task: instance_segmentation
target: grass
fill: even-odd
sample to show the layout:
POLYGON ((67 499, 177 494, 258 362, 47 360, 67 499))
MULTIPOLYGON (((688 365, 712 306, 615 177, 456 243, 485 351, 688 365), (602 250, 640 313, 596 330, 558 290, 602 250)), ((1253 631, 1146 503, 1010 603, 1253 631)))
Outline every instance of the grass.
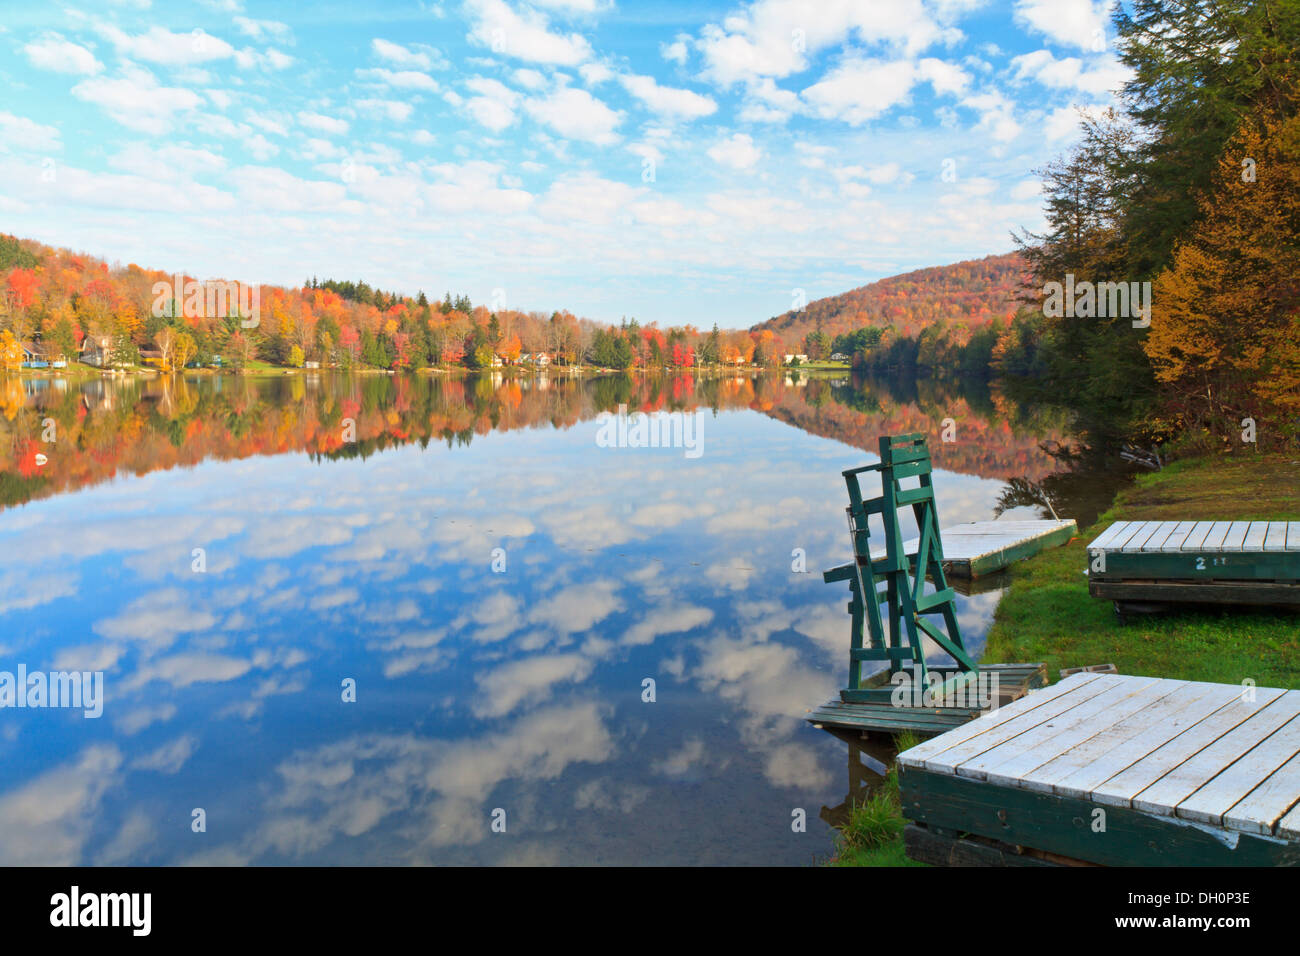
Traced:
MULTIPOLYGON (((897 766, 890 767, 883 784, 865 803, 852 808, 848 822, 842 827, 836 839, 835 854, 828 862, 829 866, 864 867, 923 866, 905 855, 902 836, 905 821, 902 817, 897 766)), ((919 738, 909 732, 903 732, 895 736, 896 749, 901 752, 919 743, 919 738)))
POLYGON ((1065 667, 1113 662, 1121 673, 1229 683, 1251 678, 1260 686, 1300 687, 1300 621, 1294 613, 1230 608, 1189 611, 1146 617, 1132 616, 1122 625, 1110 603, 1089 597, 1083 572, 1088 562, 1084 546, 1112 522, 1126 520, 1229 520, 1254 518, 1300 520, 1300 467, 1284 457, 1250 456, 1179 461, 1161 471, 1140 476, 1093 525, 1066 546, 1042 554, 1013 568, 1010 588, 998 606, 983 658, 986 662, 1045 661, 1052 676, 1065 667))
MULTIPOLYGON (((982 659, 983 663, 1045 661, 1051 677, 1065 667, 1114 662, 1120 673, 1228 683, 1251 679, 1259 686, 1300 688, 1300 614, 1278 611, 1228 609, 1177 613, 1120 623, 1110 603, 1089 597, 1083 571, 1087 564, 1085 545, 1111 523, 1126 520, 1300 520, 1300 463, 1285 456, 1246 455, 1179 461, 1158 472, 1142 475, 1119 495, 1097 522, 1068 544, 1013 566, 1010 588, 1000 601, 982 659)), ((896 767, 892 767, 883 787, 863 806, 855 808, 837 840, 832 866, 888 866, 919 865, 905 857, 896 767)), ((900 752, 918 742, 907 734, 897 739, 900 752)))

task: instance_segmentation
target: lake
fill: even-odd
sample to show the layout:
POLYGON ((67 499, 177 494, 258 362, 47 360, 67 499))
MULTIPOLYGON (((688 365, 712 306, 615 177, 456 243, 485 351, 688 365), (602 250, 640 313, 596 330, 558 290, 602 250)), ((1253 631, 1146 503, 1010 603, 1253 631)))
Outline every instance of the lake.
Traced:
MULTIPOLYGON (((861 756, 801 718, 846 682, 848 586, 823 584, 820 572, 850 559, 841 470, 868 462, 878 435, 924 432, 932 439, 938 509, 944 524, 992 518, 1001 501, 1010 517, 1047 515, 1007 479, 1047 480, 1058 510, 1086 525, 1110 492, 1065 474, 1039 444, 1064 440, 1060 425, 983 391, 800 375, 574 378, 559 371, 531 378, 307 374, 162 380, 0 380, 0 671, 103 671, 102 716, 54 708, 0 709, 0 864, 808 864, 827 857, 846 796, 862 788, 861 756), (637 412, 664 412, 666 447, 634 447, 637 412), (939 439, 949 418, 955 441, 939 439)), ((958 597, 966 646, 981 649, 1001 588, 958 597)))

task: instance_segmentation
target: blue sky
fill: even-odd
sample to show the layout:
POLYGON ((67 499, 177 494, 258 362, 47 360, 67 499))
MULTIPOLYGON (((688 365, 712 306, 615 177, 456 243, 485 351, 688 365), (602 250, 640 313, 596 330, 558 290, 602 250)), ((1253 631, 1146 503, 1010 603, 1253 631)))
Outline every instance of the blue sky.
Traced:
POLYGON ((565 307, 590 318, 742 327, 789 309, 801 291, 810 300, 906 270, 1009 250, 1011 230, 1042 223, 1036 170, 1069 147, 1077 135, 1077 110, 1108 106, 1126 74, 1116 60, 1105 0, 757 0, 747 3, 478 0, 286 3, 251 0, 108 0, 62 6, 4 1, 0 47, 0 230, 146 267, 289 285, 311 275, 363 279, 384 289, 466 292, 476 301, 544 311, 565 307))

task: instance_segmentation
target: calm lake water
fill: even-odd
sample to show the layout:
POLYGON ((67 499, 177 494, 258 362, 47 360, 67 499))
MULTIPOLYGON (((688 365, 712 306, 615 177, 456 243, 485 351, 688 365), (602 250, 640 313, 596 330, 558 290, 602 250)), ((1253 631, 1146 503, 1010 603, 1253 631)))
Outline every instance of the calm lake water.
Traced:
MULTIPOLYGON (((1063 438, 1056 426, 988 395, 803 377, 464 379, 326 375, 75 384, 0 380, 0 671, 103 670, 103 717, 56 709, 0 709, 0 863, 105 864, 806 864, 830 854, 836 809, 863 783, 856 752, 802 721, 805 710, 834 696, 847 677, 848 586, 823 584, 819 572, 850 559, 841 470, 871 461, 877 435, 919 431, 932 437, 939 513, 945 524, 991 518, 1012 477, 1043 478, 1059 468, 1038 443, 1063 438), (619 408, 691 414, 697 448, 601 447, 599 413, 619 408), (791 832, 792 811, 806 811, 807 832, 791 832), (504 811, 505 833, 493 832, 494 811, 504 811), (950 417, 957 441, 938 439, 950 417), (193 831, 201 807, 207 831, 193 831)), ((1001 590, 959 597, 960 624, 969 647, 981 648, 1001 590)), ((1096 509, 1081 498, 1064 513, 1089 521, 1096 509)), ((1011 517, 1046 513, 1022 503, 1011 517)))

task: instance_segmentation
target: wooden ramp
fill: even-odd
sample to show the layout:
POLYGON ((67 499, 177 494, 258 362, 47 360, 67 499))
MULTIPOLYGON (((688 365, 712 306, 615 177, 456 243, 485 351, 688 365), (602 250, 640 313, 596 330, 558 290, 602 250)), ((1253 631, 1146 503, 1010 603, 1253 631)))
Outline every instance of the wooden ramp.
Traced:
MULTIPOLYGON (((1021 520, 973 522, 944 528, 940 531, 944 569, 956 576, 974 578, 1002 570, 1014 562, 1066 543, 1078 533, 1076 522, 1071 520, 1021 520)), ((919 537, 905 541, 904 550, 907 555, 914 556, 919 546, 919 537)), ((872 552, 872 560, 885 557, 884 548, 872 552)))
MULTIPOLYGON (((1047 672, 1045 663, 981 665, 979 671, 985 681, 996 679, 997 694, 988 707, 974 706, 918 706, 908 699, 905 706, 895 706, 892 701, 862 702, 833 699, 806 714, 805 719, 819 729, 857 733, 863 736, 873 732, 893 734, 906 730, 925 736, 943 733, 970 721, 991 709, 1004 706, 1047 683, 1047 672)), ((863 688, 890 688, 891 672, 883 669, 863 680, 863 688)), ((941 683, 957 673, 956 668, 931 665, 928 669, 941 683)))
POLYGON ((1300 857, 1300 691, 1082 672, 930 740, 898 756, 903 813, 912 823, 905 834, 909 855, 927 862, 1040 863, 1046 861, 1111 865, 1296 865, 1300 857))
POLYGON ((1300 605, 1300 522, 1264 521, 1135 521, 1114 523, 1089 545, 1089 595, 1119 602, 1174 602, 1300 605))

